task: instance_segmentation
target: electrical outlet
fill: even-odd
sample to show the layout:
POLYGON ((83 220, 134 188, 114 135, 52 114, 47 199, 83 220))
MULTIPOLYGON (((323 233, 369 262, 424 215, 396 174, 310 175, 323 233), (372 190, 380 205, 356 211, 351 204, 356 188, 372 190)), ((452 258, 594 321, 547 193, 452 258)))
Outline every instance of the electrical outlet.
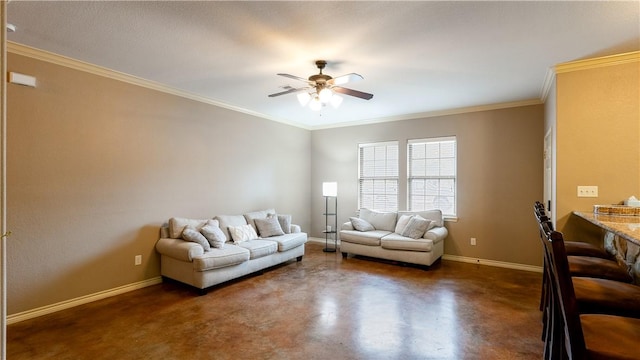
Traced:
POLYGON ((476 238, 470 238, 470 243, 472 246, 476 246, 476 238))
POLYGON ((141 265, 142 261, 142 255, 136 255, 134 259, 134 262, 136 266, 141 265))
POLYGON ((577 189, 577 196, 580 197, 598 197, 598 186, 578 186, 577 189))

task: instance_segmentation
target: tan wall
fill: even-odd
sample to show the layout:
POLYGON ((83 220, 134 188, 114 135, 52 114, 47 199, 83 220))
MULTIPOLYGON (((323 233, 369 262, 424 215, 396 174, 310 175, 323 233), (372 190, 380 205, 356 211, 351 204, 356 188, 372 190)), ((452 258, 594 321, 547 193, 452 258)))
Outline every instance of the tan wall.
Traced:
POLYGON ((573 210, 591 211, 594 204, 616 204, 632 195, 640 197, 640 63, 636 61, 630 63, 566 72, 557 75, 557 210, 558 228, 563 230, 569 239, 580 235, 575 228, 580 226, 580 220, 570 216, 573 210), (598 185, 599 198, 577 198, 577 185, 598 185))
POLYGON ((458 221, 445 224, 451 232, 445 243, 445 254, 539 266, 542 262, 538 233, 532 213, 533 202, 542 198, 543 164, 544 107, 540 105, 428 118, 313 131, 312 136, 312 181, 311 185, 312 213, 311 235, 322 238, 324 202, 321 192, 321 182, 326 181, 338 181, 339 223, 346 222, 357 210, 357 152, 359 143, 393 140, 398 140, 400 145, 400 208, 406 208, 406 141, 410 139, 455 135, 458 143, 458 221), (477 237, 477 246, 470 246, 470 237, 477 237))
POLYGON ((273 207, 279 212, 293 214, 293 220, 307 230, 310 226, 309 186, 310 182, 310 131, 297 128, 37 60, 9 54, 8 70, 36 76, 38 88, 8 85, 8 228, 14 233, 7 245, 8 313, 12 314, 87 295, 159 276, 159 260, 154 248, 159 226, 173 216, 204 218, 223 213, 233 214, 273 207), (134 257, 137 253, 143 256, 143 266, 134 266, 134 257))

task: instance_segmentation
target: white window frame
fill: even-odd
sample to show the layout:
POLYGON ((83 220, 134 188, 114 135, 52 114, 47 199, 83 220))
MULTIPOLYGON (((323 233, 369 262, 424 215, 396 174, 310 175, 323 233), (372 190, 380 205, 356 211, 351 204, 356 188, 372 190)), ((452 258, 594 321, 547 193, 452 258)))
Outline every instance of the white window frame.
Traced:
POLYGON ((383 211, 397 211, 399 198, 399 141, 387 141, 382 142, 358 144, 358 209, 362 208, 366 208, 383 211), (370 166, 372 161, 378 163, 372 166, 376 168, 366 168, 365 163, 366 161, 370 166), (371 189, 371 191, 362 188, 365 183, 369 183, 367 189, 371 189), (395 160, 393 157, 395 151, 395 160))
POLYGON ((407 208, 411 211, 438 209, 443 210, 443 216, 456 219, 457 213, 457 140, 455 136, 440 137, 409 140, 407 144, 407 208), (430 154, 419 152, 415 149, 418 145, 435 144, 439 144, 437 153, 430 154), (453 154, 443 154, 441 146, 453 141, 453 154), (431 162, 431 166, 437 167, 431 174, 427 174, 427 162, 431 162), (424 172, 416 174, 419 170, 413 168, 418 164, 424 167, 424 172), (427 186, 429 181, 432 187, 427 186), (417 187, 422 183, 421 189, 417 187))

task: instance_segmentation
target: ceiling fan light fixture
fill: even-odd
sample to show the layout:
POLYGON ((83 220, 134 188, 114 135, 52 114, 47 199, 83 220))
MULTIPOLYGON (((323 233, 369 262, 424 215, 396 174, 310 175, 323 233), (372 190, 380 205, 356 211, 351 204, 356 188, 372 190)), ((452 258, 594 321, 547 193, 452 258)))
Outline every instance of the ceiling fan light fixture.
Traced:
POLYGON ((325 104, 330 102, 332 98, 333 94, 333 91, 329 88, 325 87, 319 92, 318 96, 320 101, 325 104))
POLYGON ((310 101, 309 105, 310 109, 314 111, 320 111, 322 107, 322 103, 319 98, 320 97, 315 97, 310 101))
POLYGON ((333 108, 338 108, 342 102, 343 101, 343 97, 336 94, 333 94, 332 98, 331 98, 330 102, 333 108))
POLYGON ((305 92, 304 92, 297 95, 297 98, 301 106, 303 106, 303 107, 307 105, 311 99, 311 95, 309 93, 305 92))

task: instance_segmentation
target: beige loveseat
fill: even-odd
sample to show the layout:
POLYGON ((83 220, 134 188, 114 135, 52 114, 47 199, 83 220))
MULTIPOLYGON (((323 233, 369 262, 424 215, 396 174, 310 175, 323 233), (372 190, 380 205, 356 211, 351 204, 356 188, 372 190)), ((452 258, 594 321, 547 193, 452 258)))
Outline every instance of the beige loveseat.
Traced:
POLYGON ((209 287, 295 259, 301 261, 304 253, 307 234, 301 231, 299 226, 290 223, 291 215, 278 215, 273 208, 240 215, 219 215, 209 219, 197 219, 173 218, 161 228, 160 237, 156 244, 156 250, 161 254, 161 275, 201 289, 203 293, 209 287), (198 232, 209 237, 199 237, 198 232))
POLYGON ((443 255, 443 243, 448 234, 448 230, 444 226, 443 216, 440 210, 417 211, 381 212, 362 208, 359 212, 358 217, 352 217, 349 222, 343 224, 339 233, 340 237, 340 250, 344 258, 348 258, 348 254, 360 255, 408 263, 430 266, 443 255))

